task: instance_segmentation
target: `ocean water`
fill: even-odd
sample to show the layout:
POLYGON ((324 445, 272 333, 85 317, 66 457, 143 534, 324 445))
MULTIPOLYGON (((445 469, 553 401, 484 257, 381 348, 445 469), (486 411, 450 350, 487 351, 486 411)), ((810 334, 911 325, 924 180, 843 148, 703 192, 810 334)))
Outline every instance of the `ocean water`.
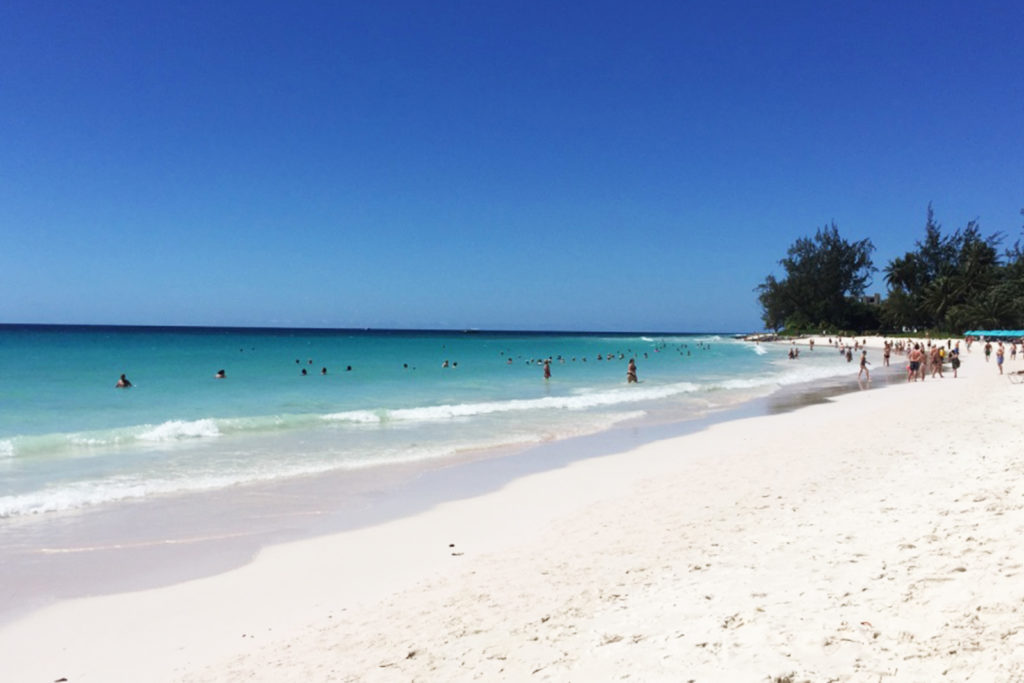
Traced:
POLYGON ((788 360, 784 345, 759 345, 722 335, 692 334, 656 335, 241 329, 13 326, 0 326, 0 517, 63 513, 129 500, 222 488, 334 470, 363 469, 391 463, 440 461, 459 454, 599 432, 630 420, 679 421, 770 392, 784 385, 852 372, 829 348, 803 353, 798 361, 788 360), (641 383, 626 385, 628 358, 635 358, 641 383), (123 372, 134 385, 127 390, 113 386, 123 372), (550 357, 552 377, 545 381, 540 360, 550 357))

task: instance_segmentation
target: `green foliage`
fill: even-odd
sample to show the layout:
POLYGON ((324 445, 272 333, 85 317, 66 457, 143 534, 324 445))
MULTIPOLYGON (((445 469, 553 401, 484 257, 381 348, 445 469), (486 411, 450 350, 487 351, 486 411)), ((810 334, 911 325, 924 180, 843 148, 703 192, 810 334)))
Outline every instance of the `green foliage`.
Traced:
POLYGON ((819 229, 813 238, 799 238, 780 262, 786 273, 780 280, 771 274, 756 288, 766 327, 775 330, 784 329, 789 333, 830 331, 893 330, 914 329, 958 333, 974 328, 1024 328, 1024 230, 1014 245, 1000 253, 1003 235, 998 232, 984 237, 976 220, 947 236, 935 219, 933 208, 929 203, 923 238, 915 243, 915 249, 889 261, 883 270, 888 293, 881 307, 865 304, 858 298, 865 291, 874 270, 870 256, 874 248, 868 239, 850 243, 840 237, 835 224, 819 229))
POLYGON ((1003 237, 999 232, 983 238, 977 221, 970 221, 966 227, 944 236, 929 203, 924 238, 915 244, 916 249, 891 260, 884 270, 889 291, 881 312, 882 324, 891 329, 935 329, 958 333, 973 327, 1007 327, 1021 321, 1021 303, 1024 299, 1024 263, 1020 241, 1005 253, 1006 263, 1001 262, 998 249, 1003 237))
POLYGON ((788 330, 863 328, 857 323, 873 321, 872 312, 855 300, 864 293, 874 270, 870 255, 874 248, 869 239, 851 243, 839 236, 837 225, 819 228, 813 238, 800 238, 788 249, 786 257, 779 261, 785 271, 785 277, 781 280, 770 274, 756 290, 762 307, 762 318, 768 328, 775 330, 784 327, 788 330))

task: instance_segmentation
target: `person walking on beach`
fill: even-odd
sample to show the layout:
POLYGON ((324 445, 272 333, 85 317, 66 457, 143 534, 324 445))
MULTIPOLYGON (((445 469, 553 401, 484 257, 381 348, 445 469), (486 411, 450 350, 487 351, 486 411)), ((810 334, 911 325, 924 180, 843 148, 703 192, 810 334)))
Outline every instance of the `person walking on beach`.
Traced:
POLYGON ((627 383, 638 383, 637 372, 637 367, 635 363, 634 359, 630 358, 627 368, 627 383))
POLYGON ((1005 355, 1005 351, 1003 343, 999 341, 998 346, 996 353, 996 360, 1000 375, 1003 374, 1003 366, 1005 355))
POLYGON ((930 354, 931 370, 931 375, 933 379, 936 375, 941 378, 943 377, 942 372, 942 365, 943 361, 941 347, 937 346, 933 346, 930 354))
POLYGON ((959 348, 959 344, 957 344, 955 348, 951 351, 951 366, 953 370, 953 377, 957 379, 958 373, 958 369, 961 363, 960 359, 959 348))
POLYGON ((858 381, 863 373, 869 382, 870 380, 870 374, 868 368, 869 362, 866 357, 867 351, 863 350, 861 355, 860 362, 860 366, 858 374, 858 381))

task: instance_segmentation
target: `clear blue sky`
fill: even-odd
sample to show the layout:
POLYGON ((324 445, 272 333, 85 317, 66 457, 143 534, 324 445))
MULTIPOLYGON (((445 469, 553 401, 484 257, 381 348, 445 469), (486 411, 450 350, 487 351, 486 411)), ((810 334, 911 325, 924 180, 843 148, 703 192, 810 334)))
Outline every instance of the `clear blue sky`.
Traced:
POLYGON ((948 232, 979 218, 983 231, 1020 236, 1024 193, 1024 2, 1001 2, 318 2, 89 2, 7 0, 0 5, 0 322, 641 330, 747 330, 761 327, 754 289, 795 240, 834 220, 847 239, 872 239, 879 269, 922 237, 928 201, 948 232))

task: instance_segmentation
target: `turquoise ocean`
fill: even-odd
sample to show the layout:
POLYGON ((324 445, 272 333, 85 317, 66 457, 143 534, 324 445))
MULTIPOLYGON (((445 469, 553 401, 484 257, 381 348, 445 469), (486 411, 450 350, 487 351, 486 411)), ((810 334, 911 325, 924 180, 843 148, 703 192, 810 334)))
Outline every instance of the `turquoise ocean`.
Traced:
POLYGON ((632 422, 680 422, 772 392, 779 387, 852 372, 829 348, 803 353, 798 361, 788 360, 786 346, 741 341, 727 334, 598 334, 275 329, 37 326, 4 325, 0 327, 0 518, 73 513, 123 501, 215 490, 259 482, 400 463, 439 463, 457 456, 595 433, 632 422), (626 384, 628 359, 636 360, 640 383, 626 384), (134 384, 130 389, 114 388, 122 372, 134 384), (551 379, 544 379, 542 359, 551 358, 551 379))

